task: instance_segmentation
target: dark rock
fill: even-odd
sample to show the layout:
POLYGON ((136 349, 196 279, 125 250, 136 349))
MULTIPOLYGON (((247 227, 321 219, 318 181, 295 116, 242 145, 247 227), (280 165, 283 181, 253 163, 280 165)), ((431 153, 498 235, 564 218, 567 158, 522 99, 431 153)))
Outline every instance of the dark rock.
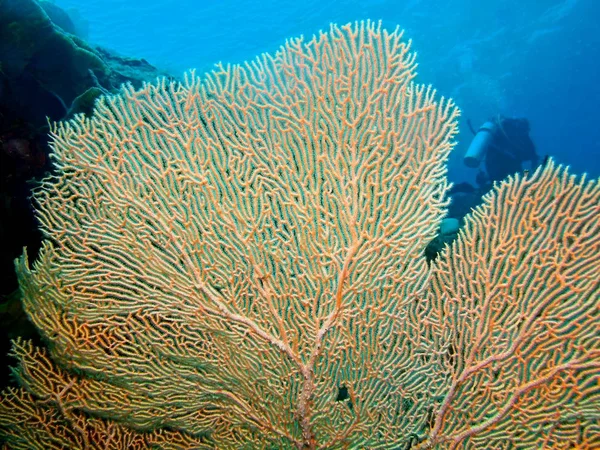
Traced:
POLYGON ((78 34, 75 25, 67 13, 62 9, 55 4, 50 1, 40 1, 39 3, 54 25, 60 27, 64 32, 76 35, 78 34))
POLYGON ((0 0, 0 239, 2 251, 0 255, 0 271, 2 275, 0 286, 0 322, 4 326, 0 333, 0 346, 6 344, 8 336, 24 335, 27 331, 15 306, 17 283, 13 262, 23 251, 26 245, 31 261, 36 258, 41 239, 29 200, 31 188, 49 171, 48 122, 67 119, 79 113, 91 116, 97 97, 116 93, 124 82, 140 88, 144 81, 155 81, 157 77, 167 76, 144 60, 117 56, 107 50, 93 47, 76 35, 76 27, 66 12, 50 2, 30 0, 0 0), (6 303, 10 297, 11 304, 6 303))

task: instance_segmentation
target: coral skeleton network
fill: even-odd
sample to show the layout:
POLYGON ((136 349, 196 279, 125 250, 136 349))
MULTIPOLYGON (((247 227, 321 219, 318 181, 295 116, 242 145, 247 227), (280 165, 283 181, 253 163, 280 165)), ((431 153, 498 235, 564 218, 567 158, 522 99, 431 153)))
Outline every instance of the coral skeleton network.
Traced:
POLYGON ((436 235, 449 206, 446 164, 459 126, 455 103, 416 81, 416 56, 401 31, 368 20, 332 27, 309 39, 289 39, 277 52, 264 54, 242 65, 223 65, 202 77, 191 71, 182 82, 162 78, 139 89, 126 84, 118 94, 100 97, 91 116, 80 114, 51 126, 53 172, 34 189, 34 204, 44 240, 39 256, 30 264, 26 253, 15 263, 26 313, 43 337, 44 347, 22 338, 13 341, 14 375, 20 386, 6 388, 0 398, 0 437, 8 449, 120 448, 320 449, 599 448, 600 437, 600 193, 599 180, 576 176, 551 159, 537 169, 500 181, 468 216, 456 239, 432 262, 425 257, 425 248, 436 235))

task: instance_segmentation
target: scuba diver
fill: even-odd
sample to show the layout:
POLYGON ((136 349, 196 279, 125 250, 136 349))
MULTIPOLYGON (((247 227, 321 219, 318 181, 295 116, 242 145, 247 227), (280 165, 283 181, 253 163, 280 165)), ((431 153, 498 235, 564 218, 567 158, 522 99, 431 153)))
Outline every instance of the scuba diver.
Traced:
POLYGON ((476 133, 473 129, 469 120, 466 121, 475 136, 472 141, 464 158, 465 165, 472 168, 477 168, 482 160, 485 159, 485 173, 481 170, 477 177, 477 183, 483 187, 495 181, 499 181, 517 172, 523 171, 523 162, 530 161, 530 170, 535 170, 538 164, 538 156, 534 145, 529 135, 530 128, 528 119, 522 118, 508 118, 498 115, 484 123, 476 133))
MULTIPOLYGON (((499 115, 487 121, 475 132, 469 120, 466 121, 474 135, 473 139, 464 157, 465 165, 472 168, 477 168, 483 160, 486 171, 480 170, 476 178, 477 187, 465 182, 454 184, 450 191, 451 202, 448 208, 448 214, 442 223, 437 237, 426 247, 425 254, 428 262, 435 259, 443 245, 453 241, 461 225, 464 221, 464 217, 480 203, 483 195, 490 189, 493 182, 500 181, 509 176, 524 170, 523 163, 530 162, 528 169, 534 171, 538 165, 538 157, 534 144, 529 135, 530 128, 528 120, 523 118, 507 118, 499 115)), ((548 160, 546 156, 543 165, 548 160)))

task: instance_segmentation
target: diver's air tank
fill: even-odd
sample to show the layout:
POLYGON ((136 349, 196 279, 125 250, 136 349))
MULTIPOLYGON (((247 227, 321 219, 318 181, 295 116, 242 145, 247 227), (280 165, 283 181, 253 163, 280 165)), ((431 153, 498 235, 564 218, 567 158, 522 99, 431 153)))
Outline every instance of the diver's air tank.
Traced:
POLYGON ((497 125, 491 121, 486 121, 479 129, 475 135, 464 157, 464 164, 469 167, 474 168, 478 167, 484 156, 497 131, 497 125))

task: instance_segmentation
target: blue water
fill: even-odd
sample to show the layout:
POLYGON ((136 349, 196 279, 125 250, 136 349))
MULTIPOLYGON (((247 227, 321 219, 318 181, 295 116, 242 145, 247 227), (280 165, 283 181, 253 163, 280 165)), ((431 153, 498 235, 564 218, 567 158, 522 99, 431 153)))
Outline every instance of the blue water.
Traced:
POLYGON ((287 38, 302 34, 309 36, 333 22, 343 23, 360 19, 382 19, 385 26, 392 28, 398 25, 405 29, 419 55, 419 82, 435 85, 441 95, 453 97, 462 110, 461 129, 457 147, 450 161, 450 177, 453 181, 474 180, 475 170, 463 167, 462 156, 472 137, 465 122, 468 117, 476 128, 485 119, 496 114, 527 117, 531 123, 533 139, 541 156, 550 155, 560 162, 571 166, 574 172, 600 177, 600 32, 598 28, 600 0, 392 0, 336 1, 328 0, 280 1, 216 0, 149 0, 139 1, 107 0, 56 0, 57 5, 74 10, 88 24, 90 41, 128 56, 145 58, 151 63, 176 75, 189 68, 207 71, 218 61, 236 63, 252 58, 261 52, 276 50, 287 38))

